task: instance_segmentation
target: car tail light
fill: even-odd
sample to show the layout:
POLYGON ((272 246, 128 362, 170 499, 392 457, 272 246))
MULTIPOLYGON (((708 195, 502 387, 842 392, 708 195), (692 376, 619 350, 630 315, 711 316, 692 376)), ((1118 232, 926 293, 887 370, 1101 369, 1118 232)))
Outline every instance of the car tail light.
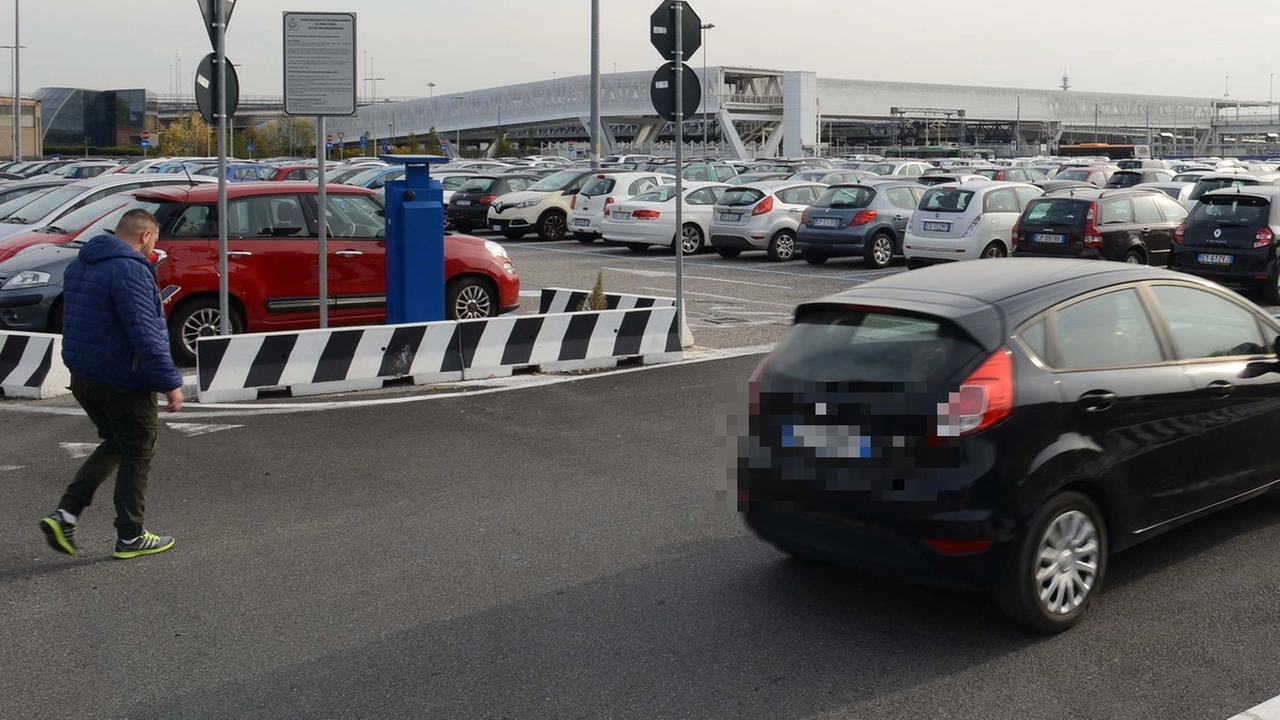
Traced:
POLYGON ((1014 396, 1014 370, 1012 352, 1002 347, 988 357, 960 386, 959 390, 950 394, 949 401, 938 405, 937 436, 942 437, 963 437, 980 432, 997 424, 1012 413, 1014 396))
POLYGON ((1096 221, 1098 210, 1098 206, 1097 202, 1092 202, 1086 217, 1086 221, 1084 235, 1084 246, 1091 248, 1101 248, 1103 245, 1103 239, 1101 233, 1097 227, 1096 221))
POLYGON ((1175 244, 1184 244, 1185 238, 1186 223, 1184 222, 1179 225, 1176 229, 1173 236, 1173 240, 1175 244))
POLYGON ((994 180, 1001 181, 1005 179, 1005 171, 998 171, 995 175, 994 180))
POLYGON ((498 195, 491 194, 489 195, 484 195, 479 198, 479 203, 483 205, 487 205, 493 203, 498 197, 498 195))
POLYGON ((570 205, 570 209, 576 209, 576 203, 577 195, 575 195, 571 197, 570 205))
POLYGON ((874 221, 879 213, 875 210, 862 210, 855 215, 850 222, 849 226, 856 226, 868 224, 874 221))
POLYGON ((1270 245, 1274 240, 1274 235, 1272 231, 1269 227, 1263 227, 1256 232, 1255 239, 1254 248, 1261 248, 1270 245))
POLYGON ((774 206, 773 195, 768 195, 755 206, 752 211, 752 216, 758 216, 766 214, 772 211, 774 206))
POLYGON ((968 237, 974 234, 978 227, 984 219, 984 215, 980 214, 971 222, 971 224, 964 234, 964 237, 968 237))
POLYGON ((809 210, 805 209, 802 213, 800 223, 803 225, 808 225, 809 221, 809 210))
POLYGON ((759 398, 760 392, 759 383, 759 379, 769 359, 770 355, 765 355, 756 367, 752 374, 748 384, 749 398, 749 414, 754 415, 759 415, 759 398))
POLYGON ((660 217, 660 212, 655 210, 637 210, 632 212, 631 216, 636 219, 656 219, 660 217))
POLYGON ((603 214, 608 217, 610 214, 609 206, 615 202, 615 199, 612 197, 607 197, 604 204, 603 214))
POLYGON ((1021 216, 1019 216, 1014 225, 1011 232, 1011 245, 1015 247, 1017 246, 1019 240, 1020 230, 1021 216))

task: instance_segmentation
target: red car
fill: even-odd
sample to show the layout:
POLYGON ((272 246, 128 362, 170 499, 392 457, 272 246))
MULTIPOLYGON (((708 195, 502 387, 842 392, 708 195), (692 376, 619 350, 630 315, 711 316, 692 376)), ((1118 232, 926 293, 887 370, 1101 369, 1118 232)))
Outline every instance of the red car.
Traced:
POLYGON ((278 182, 283 181, 315 181, 318 177, 319 173, 318 168, 314 163, 310 165, 295 165, 281 166, 277 168, 274 176, 265 178, 265 180, 278 182))
MULTIPOLYGON (((233 332, 259 332, 316 328, 319 321, 318 243, 316 185, 297 182, 252 182, 228 186, 229 283, 233 332)), ((159 267, 158 280, 161 287, 174 286, 179 289, 167 306, 173 355, 180 360, 193 360, 196 338, 216 334, 220 323, 216 217, 217 187, 212 185, 148 189, 134 193, 135 202, 150 209, 162 223, 157 248, 167 253, 167 261, 159 267)), ((332 326, 375 324, 385 322, 385 246, 382 195, 359 187, 333 186, 327 189, 329 318, 332 326)), ((504 249, 494 242, 463 235, 445 236, 446 311, 450 320, 492 316, 515 309, 519 303, 519 278, 504 249)))

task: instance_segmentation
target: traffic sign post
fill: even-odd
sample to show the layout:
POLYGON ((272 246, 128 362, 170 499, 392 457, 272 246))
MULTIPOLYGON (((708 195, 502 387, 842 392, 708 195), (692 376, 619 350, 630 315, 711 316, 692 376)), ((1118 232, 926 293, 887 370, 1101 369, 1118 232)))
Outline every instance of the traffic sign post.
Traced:
POLYGON ((226 57, 225 48, 226 28, 237 0, 197 0, 202 13, 203 23, 209 35, 213 52, 202 60, 196 74, 195 93, 198 108, 206 120, 217 125, 218 143, 218 200, 217 204, 219 292, 219 334, 227 335, 231 333, 228 277, 227 200, 227 122, 238 106, 238 77, 226 57))
POLYGON ((147 157, 147 151, 150 146, 150 133, 144 130, 139 134, 140 140, 140 144, 144 151, 144 158, 147 157))

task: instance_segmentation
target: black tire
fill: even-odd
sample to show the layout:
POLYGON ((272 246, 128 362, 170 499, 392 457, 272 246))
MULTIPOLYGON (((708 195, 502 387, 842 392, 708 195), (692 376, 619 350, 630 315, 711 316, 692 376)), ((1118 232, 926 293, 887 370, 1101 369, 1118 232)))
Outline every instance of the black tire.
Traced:
POLYGON ((1276 271, 1268 280, 1263 289, 1264 297, 1269 305, 1280 305, 1280 266, 1276 271))
POLYGON ((865 264, 878 269, 884 269, 891 265, 896 252, 893 238, 887 233, 882 231, 877 233, 869 239, 864 256, 865 264))
POLYGON ((62 333, 64 316, 64 304, 62 296, 58 296, 52 304, 46 325, 46 332, 51 333, 58 334, 62 333))
POLYGON ((723 258, 732 259, 739 257, 742 251, 736 248, 715 248, 717 253, 723 258))
POLYGON ((539 238, 544 241, 558 241, 566 239, 568 232, 566 217, 564 213, 557 211, 548 211, 539 219, 537 229, 539 238))
MULTIPOLYGON (((1015 622, 1047 634, 1059 633, 1072 627, 1081 620, 1092 601, 1102 590, 1107 564, 1108 543, 1106 526, 1096 505, 1083 494, 1067 491, 1052 497, 1035 512, 1024 535, 1015 545, 1003 585, 997 593, 997 598, 1004 613, 1015 622), (1091 582, 1085 583, 1082 577, 1080 585, 1084 589, 1071 609, 1065 612, 1051 611, 1041 599, 1042 591, 1051 590, 1057 574, 1047 576, 1044 581, 1037 580, 1037 574, 1045 560, 1041 559, 1041 542, 1047 542, 1049 528, 1056 522, 1069 522, 1082 515, 1093 528, 1093 552, 1061 553, 1048 568, 1058 569, 1065 562, 1078 573, 1083 564, 1078 564, 1080 557, 1092 558, 1094 569, 1091 582), (1051 583, 1047 589, 1044 582, 1051 583)), ((1050 605, 1055 595, 1049 594, 1050 605)))
POLYGON ((791 231, 784 229, 775 234, 768 246, 766 251, 770 260, 777 262, 793 260, 797 255, 795 234, 791 231))
POLYGON ((506 230, 502 232, 503 237, 509 240, 520 240, 526 235, 525 231, 506 230))
POLYGON ((474 228, 472 224, 456 221, 453 224, 453 230, 462 234, 470 234, 474 228))
POLYGON ((908 259, 906 265, 908 270, 914 270, 922 268, 926 266, 926 264, 918 260, 908 259))
MULTIPOLYGON (((705 239, 701 230, 696 224, 686 223, 681 234, 685 248, 684 253, 685 256, 695 255, 701 252, 705 249, 705 239)), ((676 250, 676 239, 673 238, 672 247, 671 247, 673 255, 676 250)))
POLYGON ((983 259, 994 259, 1007 257, 1008 253, 1003 243, 997 240, 990 243, 984 248, 980 256, 983 259))
POLYGON ((1142 252, 1137 250, 1131 250, 1126 254, 1124 262, 1127 264, 1146 265, 1146 261, 1142 252))
MULTIPOLYGON (((176 362, 189 365, 195 363, 195 340, 201 337, 218 335, 221 320, 218 299, 214 297, 200 297, 184 301, 171 313, 168 323, 171 351, 176 362)), ((244 332, 244 322, 234 307, 230 311, 229 323, 233 334, 238 334, 244 332)))
POLYGON ((802 253, 802 259, 807 263, 815 266, 824 264, 829 260, 829 256, 824 254, 820 254, 810 251, 806 251, 802 253))
POLYGON ((497 316, 500 311, 500 302, 497 291, 489 280, 474 276, 464 276, 451 281, 446 288, 446 311, 448 320, 466 320, 497 316))
POLYGON ((632 252, 640 253, 644 253, 648 251, 650 246, 643 243, 624 243, 625 247, 632 252))
POLYGON ((594 235, 587 233, 574 233, 574 238, 579 242, 585 244, 590 244, 595 242, 596 238, 594 235))

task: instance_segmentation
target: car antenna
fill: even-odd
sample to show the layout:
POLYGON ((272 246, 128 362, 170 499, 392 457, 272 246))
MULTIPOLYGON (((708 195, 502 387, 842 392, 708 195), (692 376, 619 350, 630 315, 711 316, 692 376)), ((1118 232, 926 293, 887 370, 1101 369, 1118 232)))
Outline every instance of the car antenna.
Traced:
POLYGON ((184 174, 188 180, 190 187, 195 187, 196 185, 189 172, 186 162, 182 162, 181 166, 183 169, 184 174))

